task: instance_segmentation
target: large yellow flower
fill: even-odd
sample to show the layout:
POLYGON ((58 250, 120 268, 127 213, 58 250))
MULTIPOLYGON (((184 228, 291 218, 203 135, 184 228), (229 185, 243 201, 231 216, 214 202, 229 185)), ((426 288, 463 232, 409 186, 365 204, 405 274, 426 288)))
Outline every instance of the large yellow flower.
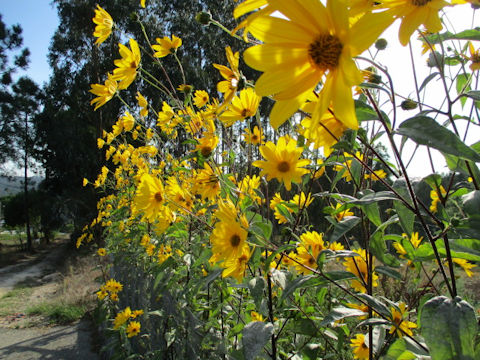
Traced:
POLYGON ((114 63, 117 67, 113 72, 112 80, 118 80, 119 82, 118 89, 125 89, 133 82, 136 77, 138 68, 140 64, 141 58, 140 52, 138 44, 132 37, 129 41, 130 49, 128 49, 124 44, 119 44, 119 52, 122 58, 114 61, 114 63))
POLYGON ((226 127, 233 125, 235 121, 241 120, 255 115, 257 111, 260 102, 260 98, 255 92, 252 88, 248 88, 241 91, 239 96, 233 98, 231 103, 225 112, 218 117, 226 127))
POLYGON ((327 249, 327 245, 325 243, 323 239, 323 235, 316 232, 315 230, 311 232, 306 232, 300 236, 300 242, 297 247, 297 254, 294 259, 298 261, 298 263, 293 264, 299 273, 304 274, 310 274, 311 270, 307 269, 306 266, 312 269, 317 269, 317 259, 320 254, 323 250, 327 249))
POLYGON ((165 196, 164 187, 160 179, 149 174, 145 174, 141 176, 139 188, 138 187, 134 201, 135 210, 144 212, 146 218, 147 218, 153 222, 160 213, 164 210, 165 196))
POLYGON ((247 247, 246 241, 248 233, 237 221, 219 221, 212 232, 210 239, 212 244, 212 252, 216 260, 235 260, 241 257, 244 252, 244 248, 247 247))
POLYGON ((100 84, 92 84, 91 87, 90 92, 97 96, 90 102, 91 106, 95 104, 94 110, 96 110, 107 102, 112 99, 116 92, 118 87, 117 85, 117 81, 113 80, 111 74, 108 74, 107 79, 104 85, 100 84))
POLYGON ((399 39, 402 45, 407 45, 413 32, 423 24, 428 32, 434 33, 438 32, 443 28, 438 12, 445 6, 451 5, 444 0, 385 0, 381 2, 380 7, 391 9, 391 13, 402 20, 399 31, 399 39))
POLYGON ((178 48, 182 45, 182 39, 172 34, 171 39, 166 36, 162 38, 155 38, 158 44, 152 45, 152 48, 155 52, 153 57, 161 58, 171 54, 175 53, 178 48))
POLYGON ((310 96, 319 83, 323 84, 318 103, 312 116, 314 121, 323 115, 330 105, 334 107, 336 118, 350 128, 358 128, 351 88, 362 82, 362 76, 352 58, 365 50, 374 42, 384 29, 392 21, 392 15, 386 12, 376 14, 368 13, 351 26, 346 2, 337 0, 328 0, 326 8, 319 0, 302 1, 298 0, 268 0, 269 6, 282 14, 286 18, 281 18, 275 13, 269 16, 260 16, 254 19, 249 27, 252 34, 265 43, 247 49, 244 54, 245 61, 249 66, 264 72, 256 82, 256 93, 261 96, 274 95, 276 102, 270 115, 271 125, 276 129, 297 110, 310 96))
POLYGON ((279 138, 276 145, 272 142, 268 142, 259 148, 260 152, 267 161, 259 160, 253 162, 253 165, 262 169, 260 175, 266 175, 268 181, 274 178, 284 183, 287 190, 291 190, 291 182, 301 182, 301 177, 305 174, 309 172, 309 170, 302 168, 310 163, 310 160, 306 159, 300 159, 303 149, 296 146, 296 140, 284 136, 279 138))
POLYGON ((354 359, 364 360, 368 360, 369 358, 369 349, 365 342, 365 335, 361 334, 357 334, 354 336, 356 337, 351 339, 351 343, 350 345, 353 349, 354 359))
POLYGON ((108 38, 112 31, 113 24, 113 20, 109 13, 102 8, 97 4, 97 8, 95 10, 95 16, 92 20, 96 25, 93 35, 98 38, 95 42, 96 45, 100 45, 102 43, 108 38))

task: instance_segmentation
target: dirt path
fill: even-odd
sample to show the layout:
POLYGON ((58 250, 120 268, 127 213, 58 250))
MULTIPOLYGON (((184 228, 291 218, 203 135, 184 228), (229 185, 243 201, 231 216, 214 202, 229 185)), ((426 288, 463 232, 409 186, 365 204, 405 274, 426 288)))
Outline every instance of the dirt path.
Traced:
POLYGON ((39 253, 32 259, 0 269, 0 305, 4 305, 9 301, 14 301, 12 306, 0 316, 0 359, 12 360, 49 359, 61 359, 96 360, 100 357, 92 351, 92 342, 91 325, 88 320, 81 320, 66 326, 54 326, 48 325, 48 321, 31 320, 23 311, 29 304, 42 301, 53 294, 58 294, 59 288, 65 285, 61 283, 62 275, 58 272, 59 266, 65 260, 66 254, 69 250, 67 242, 61 242, 39 253), (23 294, 16 295, 17 299, 8 298, 8 293, 20 283, 29 289, 23 294))

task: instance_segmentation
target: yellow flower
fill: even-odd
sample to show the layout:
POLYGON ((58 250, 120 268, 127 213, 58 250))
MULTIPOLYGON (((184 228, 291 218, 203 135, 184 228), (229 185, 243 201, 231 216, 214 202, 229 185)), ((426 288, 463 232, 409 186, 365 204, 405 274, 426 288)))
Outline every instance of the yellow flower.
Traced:
MULTIPOLYGON (((368 282, 368 272, 366 258, 366 250, 359 248, 361 249, 351 249, 355 252, 360 255, 346 258, 343 264, 346 268, 346 270, 350 272, 356 276, 360 280, 352 280, 351 285, 356 291, 364 293, 366 290, 365 286, 368 282)), ((378 276, 373 272, 372 279, 372 287, 378 286, 377 282, 378 276)), ((372 273, 374 269, 374 264, 371 263, 372 273)))
POLYGON ((170 54, 171 54, 175 53, 178 48, 182 45, 182 40, 174 35, 173 34, 170 40, 170 38, 166 36, 161 39, 160 38, 156 38, 156 40, 158 44, 152 45, 153 50, 155 51, 154 56, 158 58, 162 58, 170 54))
POLYGON ((123 285, 117 281, 113 279, 109 279, 106 283, 104 287, 105 290, 110 292, 113 293, 117 293, 123 290, 123 285))
POLYGON ((432 202, 429 209, 431 212, 436 213, 438 210, 438 203, 442 202, 441 201, 441 197, 443 199, 447 193, 443 186, 441 184, 438 189, 432 190, 431 189, 430 196, 432 202), (440 191, 441 196, 440 198, 439 193, 440 191))
POLYGON ((366 343, 365 342, 365 335, 361 334, 357 334, 354 336, 356 337, 351 339, 351 343, 350 345, 353 349, 354 359, 365 360, 369 360, 369 349, 366 343))
POLYGON ((207 92, 203 90, 198 90, 194 92, 194 97, 193 101, 196 107, 199 108, 203 107, 204 106, 208 103, 209 99, 209 96, 207 92))
POLYGON ((102 257, 105 256, 106 256, 107 253, 105 248, 100 248, 97 250, 97 254, 102 257))
POLYGON ((160 179, 149 174, 144 174, 141 178, 134 200, 135 211, 144 211, 145 217, 151 221, 155 220, 157 216, 161 214, 164 207, 165 197, 164 188, 160 179))
POLYGON ((372 181, 376 181, 380 179, 384 179, 387 175, 385 171, 382 169, 378 170, 376 170, 372 173, 364 174, 364 177, 366 180, 371 179, 372 181))
POLYGON ((129 41, 130 49, 128 49, 124 44, 119 44, 119 51, 121 58, 114 61, 114 65, 118 68, 114 69, 112 79, 119 81, 118 87, 120 90, 125 89, 133 82, 136 77, 138 68, 140 64, 141 59, 140 50, 138 44, 132 37, 129 41))
POLYGON ((258 16, 252 22, 249 31, 264 44, 249 47, 244 54, 245 62, 251 67, 263 72, 256 84, 255 89, 259 96, 275 95, 276 102, 270 114, 271 125, 276 129, 287 119, 307 100, 320 82, 324 85, 319 94, 319 100, 312 116, 314 122, 318 122, 331 104, 335 110, 335 115, 347 128, 358 129, 351 87, 362 82, 362 77, 352 58, 367 49, 383 31, 383 25, 393 21, 390 14, 383 13, 375 14, 369 13, 350 26, 348 9, 345 1, 328 0, 326 8, 319 0, 308 1, 292 0, 269 1, 272 10, 280 12, 283 18, 274 13, 269 16, 258 16))
POLYGON ((390 319, 393 324, 389 331, 390 335, 396 331, 396 332, 399 337, 403 337, 405 335, 413 336, 411 329, 418 326, 414 323, 404 319, 406 312, 406 303, 400 302, 398 306, 399 310, 391 306, 391 319, 390 319))
MULTIPOLYGON (((343 134, 347 128, 344 124, 336 119, 334 115, 327 111, 321 117, 317 117, 315 122, 310 116, 301 121, 301 125, 304 129, 302 134, 305 138, 313 143, 315 150, 323 146, 323 153, 325 157, 328 157, 332 152, 331 148, 343 134)), ((315 110, 304 107, 303 108, 306 112, 315 110)), ((315 106, 316 102, 310 102, 309 105, 315 106)))
POLYGON ((310 193, 306 196, 304 192, 303 191, 299 194, 296 194, 290 202, 291 203, 297 205, 299 209, 306 208, 312 203, 314 199, 312 198, 310 193))
POLYGON ((264 140, 264 137, 262 129, 255 125, 252 131, 248 126, 245 130, 245 131, 243 135, 245 142, 251 144, 256 145, 263 144, 264 140))
POLYGON ((438 32, 443 28, 438 12, 445 6, 451 5, 449 3, 443 0, 385 0, 381 2, 380 7, 390 9, 388 12, 392 13, 395 17, 403 19, 402 20, 399 31, 399 40, 402 45, 407 45, 413 32, 423 24, 428 32, 434 33, 438 32))
POLYGON ((193 151, 199 151, 202 155, 202 156, 206 158, 210 156, 216 147, 219 141, 218 137, 214 135, 208 135, 196 140, 198 141, 198 143, 196 147, 193 151))
POLYGON ((144 311, 142 310, 136 310, 132 312, 131 318, 133 319, 138 317, 144 314, 144 311))
POLYGON ((137 94, 136 98, 138 102, 139 107, 141 108, 140 113, 141 116, 144 117, 148 115, 148 103, 146 99, 144 98, 140 92, 137 92, 137 94))
POLYGON ((137 335, 140 333, 141 325, 139 322, 135 321, 130 321, 126 329, 127 337, 129 338, 137 335))
MULTIPOLYGON (((472 268, 476 267, 476 265, 471 263, 464 259, 456 258, 452 258, 452 261, 461 267, 462 267, 468 277, 472 277, 473 273, 471 270, 472 268)), ((448 265, 448 261, 446 264, 448 265)))
POLYGON ((323 239, 323 235, 313 231, 311 232, 306 232, 300 236, 300 241, 296 249, 298 254, 293 258, 300 263, 295 262, 294 265, 297 271, 302 274, 310 274, 311 270, 307 269, 306 266, 312 269, 317 269, 317 259, 320 254, 323 250, 328 249, 323 239))
POLYGON ((480 49, 475 50, 472 42, 469 42, 469 47, 470 57, 467 59, 469 60, 473 63, 470 64, 470 69, 473 71, 479 70, 480 68, 480 49))
POLYGON ((146 4, 145 5, 146 1, 147 0, 140 0, 140 4, 142 8, 145 8, 146 4))
POLYGON ((236 261, 238 259, 244 254, 244 248, 248 248, 246 241, 248 233, 238 222, 233 220, 234 221, 221 221, 216 224, 211 234, 210 239, 212 246, 212 253, 217 255, 217 260, 226 260, 231 259, 236 261))
POLYGON ((424 237, 417 237, 419 236, 418 232, 415 232, 411 234, 410 241, 413 246, 415 249, 418 248, 423 238, 424 237))
POLYGON ((126 307, 125 309, 117 314, 114 320, 114 327, 112 327, 116 330, 118 329, 129 320, 132 314, 130 307, 126 307))
POLYGON ((213 201, 217 197, 220 192, 220 184, 219 179, 213 168, 209 164, 205 162, 204 165, 204 169, 199 170, 196 175, 194 182, 194 190, 202 196, 202 201, 206 198, 213 201))
MULTIPOLYGON (((345 209, 344 211, 338 212, 339 213, 335 214, 335 218, 340 222, 341 221, 346 217, 350 216, 354 216, 354 213, 350 211, 348 210, 350 209, 345 209)), ((337 202, 335 209, 336 210, 337 210, 343 206, 342 204, 338 203, 337 202)))
POLYGON ((264 321, 264 319, 262 315, 254 311, 251 311, 250 316, 251 316, 251 320, 252 322, 259 321, 264 321))
POLYGON ((248 88, 241 91, 239 96, 234 97, 231 103, 228 107, 227 110, 220 115, 219 118, 226 127, 233 125, 235 121, 242 120, 255 115, 259 106, 260 98, 255 92, 255 90, 251 88, 248 88))
POLYGON ((97 96, 97 97, 91 100, 90 104, 93 105, 95 104, 94 110, 96 110, 107 102, 112 99, 116 92, 118 88, 117 81, 113 80, 112 74, 108 74, 107 79, 104 84, 105 85, 99 84, 92 84, 89 92, 90 92, 97 96))
POLYGON ((122 124, 124 131, 131 131, 133 128, 135 124, 135 120, 133 116, 127 111, 126 111, 124 116, 121 117, 122 124))
POLYGON ((84 178, 83 180, 83 184, 82 184, 84 188, 89 182, 88 179, 84 178))
POLYGON ((301 182, 301 177, 305 174, 309 172, 309 170, 302 168, 310 163, 310 160, 306 159, 300 159, 303 149, 303 148, 296 148, 296 142, 294 139, 283 136, 279 138, 277 144, 269 142, 259 148, 260 152, 267 161, 259 160, 253 162, 253 165, 262 169, 260 175, 266 175, 268 181, 275 178, 279 181, 284 183, 287 190, 291 190, 291 182, 301 182))
POLYGON ((109 13, 107 12, 97 4, 97 8, 95 10, 95 17, 92 19, 95 24, 97 24, 94 31, 93 36, 98 38, 95 42, 96 45, 99 45, 105 41, 110 35, 112 31, 113 24, 113 20, 109 13))
POLYGON ((242 281, 246 270, 247 264, 251 256, 251 252, 247 244, 242 249, 241 253, 231 258, 226 259, 221 265, 224 269, 222 273, 222 277, 234 277, 238 282, 242 281))
POLYGON ((161 244, 157 255, 157 259, 159 264, 161 264, 170 257, 171 257, 171 247, 169 246, 165 246, 162 244, 161 244))
POLYGON ((225 80, 221 81, 217 84, 217 91, 224 94, 224 101, 222 106, 218 110, 218 111, 222 110, 225 106, 229 104, 233 98, 238 87, 241 76, 238 69, 239 63, 239 52, 233 53, 229 45, 226 49, 226 55, 230 68, 223 65, 217 64, 213 64, 214 67, 219 70, 221 75, 225 80))

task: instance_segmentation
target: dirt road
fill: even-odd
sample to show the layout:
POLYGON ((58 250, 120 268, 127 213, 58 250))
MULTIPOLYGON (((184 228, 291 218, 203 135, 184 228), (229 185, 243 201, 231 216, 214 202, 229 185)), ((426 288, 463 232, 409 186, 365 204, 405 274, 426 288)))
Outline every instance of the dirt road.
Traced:
MULTIPOLYGON (((95 360, 100 358, 92 350, 91 324, 86 320, 81 320, 67 326, 48 326, 45 322, 32 327, 22 328, 12 327, 11 322, 0 321, 0 359, 13 360, 32 360, 36 359, 95 360)), ((0 269, 0 302, 5 301, 1 299, 20 282, 29 284, 47 286, 57 282, 60 276, 57 272, 58 266, 65 257, 66 251, 70 251, 65 241, 38 254, 35 259, 6 267, 0 269)), ((21 302, 30 302, 31 298, 24 298, 21 302)), ((23 313, 18 316, 25 316, 23 313)))

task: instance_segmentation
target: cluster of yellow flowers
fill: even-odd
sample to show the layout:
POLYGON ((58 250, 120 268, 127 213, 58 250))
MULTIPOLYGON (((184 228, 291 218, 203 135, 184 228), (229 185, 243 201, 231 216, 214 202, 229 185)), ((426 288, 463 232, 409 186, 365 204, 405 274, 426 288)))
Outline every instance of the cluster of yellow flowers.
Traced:
MULTIPOLYGON (((136 96, 138 113, 129 108, 97 142, 98 148, 105 150, 105 158, 112 164, 103 167, 93 184, 94 188, 115 189, 115 194, 104 197, 98 202, 98 215, 77 242, 79 247, 84 239, 91 240, 93 230, 98 224, 106 228, 106 234, 116 236, 115 251, 141 249, 135 255, 162 264, 184 254, 183 243, 165 235, 176 224, 195 222, 209 231, 202 245, 212 251, 209 260, 201 269, 202 276, 215 267, 220 267, 224 278, 231 277, 242 283, 258 243, 251 240, 255 215, 267 222, 271 210, 279 225, 291 223, 294 214, 298 220, 315 199, 309 191, 302 192, 304 180, 314 181, 324 173, 327 166, 347 183, 383 180, 389 175, 383 170, 373 170, 371 156, 356 150, 337 155, 334 147, 346 131, 359 129, 352 90, 363 81, 365 74, 358 69, 354 59, 371 46, 381 33, 395 21, 400 20, 399 41, 406 46, 415 30, 423 24, 428 32, 438 32, 442 27, 438 12, 444 7, 463 2, 439 0, 417 1, 398 0, 372 1, 302 0, 245 0, 235 8, 235 18, 247 15, 233 32, 243 32, 243 38, 250 43, 253 37, 260 41, 245 51, 243 57, 247 65, 263 73, 254 84, 247 81, 239 69, 240 54, 227 47, 225 53, 228 65, 212 64, 219 71, 218 98, 185 83, 176 88, 179 93, 160 86, 166 98, 158 109, 138 91, 136 96), (230 166, 231 155, 223 147, 228 139, 223 133, 233 128, 240 130, 244 140, 236 149, 244 149, 250 165, 248 171, 230 166), (268 125, 260 120, 259 107, 263 97, 273 97, 275 103, 270 113, 268 125), (290 118, 297 135, 270 136, 290 118), (173 157, 169 150, 181 134, 186 157, 173 157), (262 192, 273 179, 277 180, 280 190, 270 198, 262 192), (323 157, 305 155, 323 147, 323 157), (355 175, 355 168, 361 169, 361 176, 355 175), (128 142, 130 138, 135 140, 135 146, 128 142)), ((173 56, 181 67, 179 55, 183 40, 174 34, 157 38, 152 48, 140 50, 137 40, 130 38, 127 45, 119 44, 120 58, 114 61, 115 67, 102 84, 92 84, 90 92, 96 96, 91 102, 95 110, 103 106, 145 74, 142 68, 142 51, 160 63, 164 57, 173 56)), ((325 251, 334 253, 345 249, 343 243, 325 241, 322 233, 309 229, 299 235, 293 251, 277 253, 269 266, 275 269, 284 266, 296 274, 306 275, 317 272, 319 255, 325 251)), ((354 292, 365 293, 370 288, 378 286, 375 259, 368 250, 352 247, 342 264, 355 278, 349 283, 354 292)), ((406 320, 406 304, 400 303, 390 310, 391 334, 411 335, 416 325, 406 320)), ((115 27, 111 16, 98 5, 94 16, 96 44, 104 42, 115 27)), ((142 314, 142 309, 132 312, 128 306, 115 317, 114 329, 125 327, 128 338, 140 333, 140 322, 130 320, 142 314)), ((348 220, 355 213, 341 200, 331 205, 332 224, 348 220)), ((409 261, 406 243, 416 250, 423 239, 413 232, 412 237, 392 243, 400 257, 409 261)), ((111 279, 97 293, 98 298, 117 301, 122 285, 111 279)), ((355 359, 368 359, 369 350, 363 334, 356 334, 351 343, 355 359)), ((446 191, 441 187, 431 193, 431 212, 435 212, 446 191)), ((478 52, 469 44, 473 70, 480 64, 478 52)), ((276 247, 265 242, 264 256, 269 258, 276 247)), ((468 272, 473 265, 462 259, 453 259, 468 272)), ((263 321, 262 314, 251 312, 252 321, 263 321)), ((99 248, 100 257, 111 251, 99 248)))

